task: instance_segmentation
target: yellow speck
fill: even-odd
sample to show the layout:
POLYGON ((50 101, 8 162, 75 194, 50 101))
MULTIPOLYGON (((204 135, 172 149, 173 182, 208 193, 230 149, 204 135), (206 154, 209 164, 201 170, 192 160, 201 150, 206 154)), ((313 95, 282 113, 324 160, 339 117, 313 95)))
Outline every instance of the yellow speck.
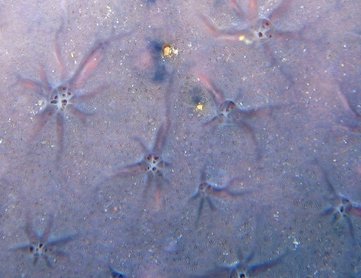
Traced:
POLYGON ((203 111, 204 107, 204 104, 202 103, 198 103, 196 106, 196 110, 199 111, 203 111))
POLYGON ((170 44, 167 43, 163 45, 162 49, 162 53, 161 53, 163 58, 170 58, 174 56, 178 55, 178 49, 173 46, 170 44))
POLYGON ((253 41, 249 39, 244 35, 240 35, 238 38, 239 41, 243 42, 247 45, 249 45, 253 43, 253 41))

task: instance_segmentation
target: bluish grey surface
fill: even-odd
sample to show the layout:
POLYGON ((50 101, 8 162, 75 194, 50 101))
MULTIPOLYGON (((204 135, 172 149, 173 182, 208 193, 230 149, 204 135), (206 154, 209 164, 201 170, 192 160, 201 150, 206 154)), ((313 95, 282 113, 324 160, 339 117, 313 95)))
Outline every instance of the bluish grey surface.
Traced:
POLYGON ((344 0, 283 0, 118 1, 15 1, 5 0, 0 5, 0 94, 0 277, 151 277, 318 277, 360 277, 361 269, 360 241, 361 233, 361 95, 360 88, 361 60, 360 1, 344 0), (167 44, 176 49, 173 57, 161 57, 162 48, 167 44))

